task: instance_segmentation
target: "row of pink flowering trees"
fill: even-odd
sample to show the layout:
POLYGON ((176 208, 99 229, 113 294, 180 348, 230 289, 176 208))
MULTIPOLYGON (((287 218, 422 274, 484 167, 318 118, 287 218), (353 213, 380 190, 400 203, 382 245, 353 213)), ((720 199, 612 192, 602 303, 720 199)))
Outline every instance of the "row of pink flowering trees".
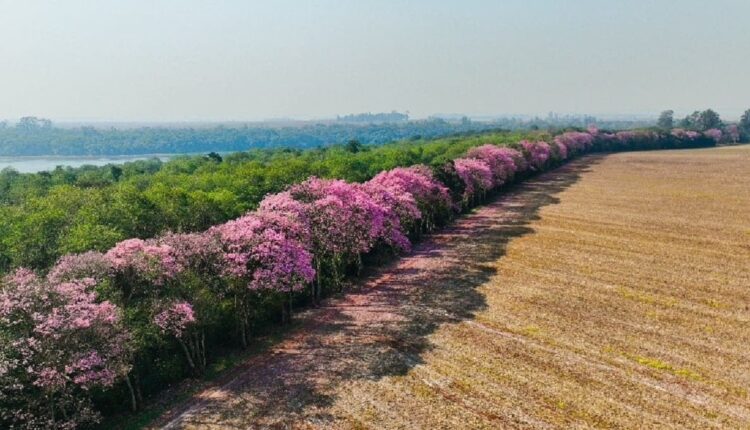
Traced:
POLYGON ((255 211, 201 233, 169 234, 150 240, 132 239, 123 241, 105 253, 92 252, 65 256, 43 276, 21 268, 2 280, 0 291, 0 427, 51 428, 73 428, 96 423, 100 416, 93 404, 128 402, 133 410, 144 404, 143 386, 153 393, 162 382, 203 373, 212 356, 228 345, 249 346, 255 328, 264 321, 289 321, 296 302, 318 303, 327 292, 340 290, 344 276, 359 272, 364 256, 379 252, 395 254, 409 250, 413 240, 447 222, 456 214, 481 203, 490 195, 513 181, 550 168, 591 150, 619 150, 700 146, 716 138, 678 130, 668 135, 652 132, 601 133, 593 129, 586 132, 566 132, 547 142, 523 141, 509 148, 488 144, 471 149, 465 156, 443 165, 401 167, 382 172, 366 183, 350 183, 339 180, 311 178, 281 193, 267 196, 255 211))

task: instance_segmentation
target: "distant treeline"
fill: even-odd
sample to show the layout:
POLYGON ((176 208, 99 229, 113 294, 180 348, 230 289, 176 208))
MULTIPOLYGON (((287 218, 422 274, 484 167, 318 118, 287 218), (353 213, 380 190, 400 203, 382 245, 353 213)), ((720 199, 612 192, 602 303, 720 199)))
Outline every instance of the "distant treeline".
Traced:
POLYGON ((163 126, 130 128, 58 127, 49 120, 35 117, 24 117, 16 125, 0 121, 0 156, 39 156, 52 155, 69 156, 208 153, 213 152, 232 152, 275 148, 305 149, 325 147, 355 141, 365 145, 376 145, 402 140, 428 139, 489 131, 531 131, 540 130, 553 131, 572 127, 585 128, 595 123, 601 128, 622 130, 658 126, 662 129, 680 127, 689 130, 703 131, 714 128, 747 137, 750 133, 750 109, 737 124, 724 123, 715 111, 697 111, 681 120, 674 119, 672 110, 662 112, 658 119, 603 121, 591 116, 559 116, 551 114, 545 118, 532 117, 508 117, 474 121, 466 117, 436 117, 417 121, 409 120, 407 114, 395 112, 387 113, 371 113, 341 116, 332 121, 319 123, 309 122, 282 124, 260 123, 255 124, 184 127, 163 126))
MULTIPOLYGON (((0 156, 34 156, 55 155, 68 156, 91 155, 117 155, 230 152, 275 148, 307 149, 342 144, 354 140, 366 145, 371 145, 409 139, 432 138, 484 131, 547 129, 551 127, 586 127, 597 119, 592 117, 536 118, 504 118, 478 122, 463 118, 448 120, 437 118, 410 122, 406 114, 393 112, 381 114, 363 114, 342 116, 334 123, 304 123, 286 126, 257 124, 240 126, 184 127, 97 128, 89 126, 70 128, 57 127, 49 120, 33 117, 22 118, 18 125, 0 121, 0 156)), ((601 128, 624 129, 653 125, 654 122, 596 122, 601 128)))
POLYGON ((14 126, 0 124, 0 156, 81 155, 124 155, 170 153, 231 152, 255 149, 282 148, 304 149, 328 146, 355 140, 366 145, 379 144, 406 139, 431 138, 461 133, 491 130, 501 128, 498 124, 486 122, 450 122, 438 119, 382 124, 358 124, 340 123, 274 127, 266 126, 256 126, 196 128, 146 127, 131 129, 101 129, 92 127, 58 128, 47 120, 28 117, 14 126))
POLYGON ((408 114, 401 113, 395 111, 388 113, 374 113, 351 114, 337 117, 337 121, 341 122, 356 123, 398 123, 405 122, 409 120, 408 114))

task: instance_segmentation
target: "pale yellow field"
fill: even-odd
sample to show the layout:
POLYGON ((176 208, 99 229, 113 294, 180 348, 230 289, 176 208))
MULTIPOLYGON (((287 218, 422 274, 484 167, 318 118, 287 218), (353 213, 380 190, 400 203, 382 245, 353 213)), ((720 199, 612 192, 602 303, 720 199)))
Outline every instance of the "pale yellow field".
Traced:
POLYGON ((750 428, 750 146, 701 150, 630 153, 590 157, 529 182, 420 245, 413 254, 371 275, 359 291, 302 315, 300 327, 273 350, 256 358, 224 385, 202 393, 189 405, 164 418, 173 427, 204 428, 290 427, 295 428, 428 428, 750 428))

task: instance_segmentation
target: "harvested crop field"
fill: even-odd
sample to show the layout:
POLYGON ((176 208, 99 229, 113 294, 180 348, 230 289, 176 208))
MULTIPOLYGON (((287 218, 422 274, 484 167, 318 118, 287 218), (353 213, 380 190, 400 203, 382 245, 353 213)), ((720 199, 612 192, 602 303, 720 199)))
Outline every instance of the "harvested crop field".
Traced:
POLYGON ((352 293, 299 315, 297 325, 285 339, 165 416, 158 424, 172 428, 515 428, 750 428, 750 173, 750 146, 711 149, 628 153, 587 157, 527 182, 418 245, 412 254, 368 275, 352 293))

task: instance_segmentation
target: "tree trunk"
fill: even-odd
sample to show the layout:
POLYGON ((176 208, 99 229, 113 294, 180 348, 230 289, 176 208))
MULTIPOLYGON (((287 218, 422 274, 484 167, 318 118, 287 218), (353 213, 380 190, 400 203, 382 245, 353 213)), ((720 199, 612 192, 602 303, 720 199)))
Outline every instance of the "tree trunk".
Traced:
POLYGON ((195 364, 188 347, 184 341, 178 338, 178 341, 182 348, 185 354, 185 356, 191 369, 195 374, 197 371, 195 364))
POLYGON ((363 267, 363 265, 361 253, 357 253, 357 277, 360 277, 363 267))
POLYGON ((201 330, 200 346, 201 352, 202 367, 205 369, 207 365, 206 355, 205 344, 205 334, 204 330, 201 330))
POLYGON ((132 412, 136 412, 138 408, 138 404, 135 391, 130 379, 130 377, 127 373, 125 376, 125 381, 129 391, 130 395, 131 404, 131 408, 132 412))
POLYGON ((237 322, 237 326, 238 334, 240 338, 242 348, 246 349, 248 346, 246 330, 247 320, 245 307, 242 297, 241 299, 235 291, 234 298, 234 302, 237 322))
POLYGON ((239 323, 240 325, 240 330, 241 342, 243 349, 247 349, 248 345, 246 333, 246 323, 244 315, 242 315, 239 323))
POLYGON ((290 321, 291 321, 293 314, 293 301, 294 297, 293 295, 293 291, 290 290, 289 292, 289 296, 288 307, 289 305, 288 312, 288 317, 290 321))
POLYGON ((49 394, 50 414, 50 415, 53 425, 53 427, 56 422, 55 409, 54 399, 54 395, 53 394, 49 394))
POLYGON ((316 281, 313 285, 313 293, 312 297, 313 303, 316 307, 319 303, 320 294, 322 278, 321 267, 320 259, 316 259, 316 281))

